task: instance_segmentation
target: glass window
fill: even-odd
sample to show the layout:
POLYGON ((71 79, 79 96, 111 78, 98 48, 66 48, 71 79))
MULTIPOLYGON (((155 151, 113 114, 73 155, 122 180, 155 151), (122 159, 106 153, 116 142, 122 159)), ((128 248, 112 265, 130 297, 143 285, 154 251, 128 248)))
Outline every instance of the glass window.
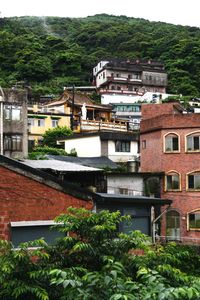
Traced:
POLYGON ((15 121, 19 121, 21 118, 21 108, 16 106, 12 106, 12 120, 15 121))
POLYGON ((52 126, 53 128, 58 126, 58 120, 56 119, 52 119, 52 126))
POLYGON ((45 125, 45 120, 43 119, 38 119, 38 127, 44 127, 45 125))
POLYGON ((194 211, 196 212, 192 212, 188 214, 188 221, 189 229, 200 229, 200 211, 194 211))
POLYGON ((22 151, 22 136, 20 135, 12 135, 10 136, 5 136, 4 139, 4 148, 5 150, 14 151, 22 151))
POLYGON ((21 108, 20 106, 6 105, 4 107, 4 116, 5 120, 18 121, 22 120, 21 119, 21 108))
POLYGON ((168 134, 170 135, 165 136, 165 152, 169 152, 178 151, 179 149, 179 140, 177 135, 173 134, 168 134))
POLYGON ((177 173, 173 174, 166 175, 166 191, 168 191, 179 190, 180 188, 180 178, 179 174, 175 174, 177 173))
POLYGON ((115 144, 115 152, 130 152, 130 141, 116 141, 115 144))
POLYGON ((146 149, 146 140, 142 140, 142 149, 146 149))
POLYGON ((188 189, 200 190, 200 173, 193 173, 195 174, 191 174, 187 175, 188 185, 188 189))
POLYGON ((187 136, 186 142, 187 144, 187 151, 199 151, 200 149, 200 135, 198 134, 194 134, 196 135, 187 136))
POLYGON ((34 126, 35 122, 34 118, 28 118, 28 125, 30 126, 34 126))

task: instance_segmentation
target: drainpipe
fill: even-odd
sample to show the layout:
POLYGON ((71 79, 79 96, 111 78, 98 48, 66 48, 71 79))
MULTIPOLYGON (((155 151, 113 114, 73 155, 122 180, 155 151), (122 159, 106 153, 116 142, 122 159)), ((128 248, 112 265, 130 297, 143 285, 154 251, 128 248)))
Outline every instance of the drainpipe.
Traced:
POLYGON ((162 216, 162 215, 166 213, 170 206, 169 204, 164 210, 157 218, 152 221, 152 241, 154 245, 155 243, 155 224, 162 216))

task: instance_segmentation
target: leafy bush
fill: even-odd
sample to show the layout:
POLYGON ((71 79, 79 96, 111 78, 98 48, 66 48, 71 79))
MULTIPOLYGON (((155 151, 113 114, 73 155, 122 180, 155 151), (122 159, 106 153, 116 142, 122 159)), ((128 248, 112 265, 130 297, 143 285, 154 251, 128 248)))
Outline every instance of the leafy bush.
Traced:
POLYGON ((55 148, 47 146, 38 146, 34 148, 32 153, 33 153, 34 156, 34 153, 42 154, 45 155, 43 154, 56 155, 61 155, 66 156, 68 155, 66 151, 63 149, 55 148))
POLYGON ((200 263, 198 248, 179 245, 172 243, 165 246, 158 245, 154 247, 149 244, 146 236, 135 230, 129 235, 117 232, 121 222, 130 218, 126 216, 120 216, 119 212, 110 213, 102 210, 99 214, 83 209, 69 208, 66 214, 59 215, 56 219, 57 224, 53 227, 62 232, 66 233, 66 236, 57 240, 55 245, 49 246, 42 240, 21 244, 18 250, 14 250, 9 242, 0 241, 0 300, 12 300, 16 299, 23 300, 56 300, 85 300, 176 300, 195 300, 200 299, 200 279, 199 275, 200 263), (141 257, 134 254, 134 249, 144 249, 144 253, 141 257), (40 247, 31 249, 28 247, 40 247))
POLYGON ((45 146, 51 147, 53 148, 57 148, 61 147, 57 144, 57 140, 59 140, 61 138, 66 138, 68 136, 72 135, 72 130, 69 128, 65 126, 62 127, 58 126, 52 129, 49 129, 44 133, 43 138, 42 144, 45 146))

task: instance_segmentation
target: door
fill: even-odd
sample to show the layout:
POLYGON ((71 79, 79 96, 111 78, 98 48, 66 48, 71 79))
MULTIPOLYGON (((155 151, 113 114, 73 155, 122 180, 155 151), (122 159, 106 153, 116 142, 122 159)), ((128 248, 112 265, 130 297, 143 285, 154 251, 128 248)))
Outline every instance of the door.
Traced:
POLYGON ((180 214, 175 210, 170 210, 166 215, 166 239, 169 240, 180 240, 180 214))

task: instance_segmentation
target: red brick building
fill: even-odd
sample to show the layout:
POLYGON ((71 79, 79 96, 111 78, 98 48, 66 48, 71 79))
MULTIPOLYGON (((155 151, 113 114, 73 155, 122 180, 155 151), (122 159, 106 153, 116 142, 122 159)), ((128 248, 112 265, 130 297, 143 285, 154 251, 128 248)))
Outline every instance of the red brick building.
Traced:
POLYGON ((158 104, 150 104, 142 106, 142 111, 141 134, 140 140, 141 146, 141 172, 164 172, 161 189, 161 198, 173 199, 172 205, 162 217, 161 222, 162 226, 161 235, 165 237, 169 240, 179 240, 185 243, 200 243, 200 114, 188 113, 177 103, 158 104))
POLYGON ((67 207, 71 206, 76 207, 84 207, 90 209, 92 208, 92 204, 91 193, 80 189, 76 189, 68 184, 63 184, 55 177, 38 170, 25 165, 17 161, 1 156, 0 157, 0 239, 9 239, 15 244, 31 239, 44 237, 50 240, 55 237, 55 233, 49 231, 49 226, 53 224, 54 218, 60 214, 65 212, 67 207))

